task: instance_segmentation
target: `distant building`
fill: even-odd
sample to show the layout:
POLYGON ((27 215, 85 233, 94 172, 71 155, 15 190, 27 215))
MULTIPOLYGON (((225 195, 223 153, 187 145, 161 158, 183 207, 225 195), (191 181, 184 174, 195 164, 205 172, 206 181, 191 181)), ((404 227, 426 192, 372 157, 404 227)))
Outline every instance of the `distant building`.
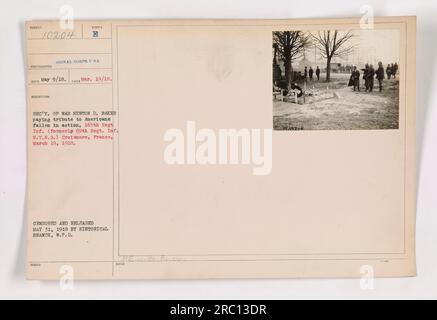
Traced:
POLYGON ((340 72, 340 71, 342 64, 337 62, 331 62, 331 72, 340 72))

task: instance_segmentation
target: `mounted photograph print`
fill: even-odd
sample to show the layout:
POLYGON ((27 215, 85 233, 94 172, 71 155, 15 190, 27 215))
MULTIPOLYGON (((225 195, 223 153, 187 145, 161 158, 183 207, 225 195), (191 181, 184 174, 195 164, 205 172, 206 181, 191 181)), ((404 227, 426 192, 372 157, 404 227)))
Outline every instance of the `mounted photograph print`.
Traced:
POLYGON ((359 29, 355 30, 279 31, 273 32, 273 125, 275 130, 331 130, 372 129, 399 129, 399 85, 400 31, 396 29, 359 29))

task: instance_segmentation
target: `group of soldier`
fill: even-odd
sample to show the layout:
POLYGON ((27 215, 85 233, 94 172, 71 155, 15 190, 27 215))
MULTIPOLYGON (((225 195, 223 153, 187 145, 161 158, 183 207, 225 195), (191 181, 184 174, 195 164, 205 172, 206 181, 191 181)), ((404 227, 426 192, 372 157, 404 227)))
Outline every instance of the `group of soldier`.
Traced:
POLYGON ((393 75, 394 80, 396 78, 396 74, 398 70, 398 65, 397 63, 387 64, 386 71, 387 77, 390 81, 390 79, 393 75))
MULTIPOLYGON (((309 77, 310 78, 308 79, 313 80, 313 77, 314 71, 310 65, 309 69, 309 71, 305 65, 304 72, 304 74, 303 74, 305 82, 306 82, 307 78, 308 75, 309 77)), ((317 78, 317 80, 320 80, 320 69, 317 65, 315 72, 315 74, 317 78)))
MULTIPOLYGON (((366 64, 364 69, 360 69, 363 71, 363 78, 366 92, 372 92, 374 87, 374 79, 378 80, 379 90, 381 93, 382 89, 382 83, 386 73, 389 80, 392 76, 395 80, 398 69, 397 63, 392 64, 388 64, 385 71, 382 62, 378 62, 378 67, 376 71, 372 64, 366 64)), ((360 71, 354 65, 349 82, 348 86, 353 86, 353 90, 356 91, 356 90, 360 91, 360 71)))

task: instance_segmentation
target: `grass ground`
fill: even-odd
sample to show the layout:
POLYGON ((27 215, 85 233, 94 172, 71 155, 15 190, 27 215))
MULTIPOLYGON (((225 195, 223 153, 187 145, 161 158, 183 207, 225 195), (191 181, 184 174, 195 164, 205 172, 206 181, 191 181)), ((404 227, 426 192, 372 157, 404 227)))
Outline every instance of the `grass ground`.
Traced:
POLYGON ((370 93, 363 92, 364 82, 360 79, 361 92, 354 92, 351 87, 347 86, 349 74, 333 74, 331 82, 326 83, 322 74, 320 81, 309 81, 307 87, 307 91, 315 90, 316 91, 320 90, 334 92, 335 96, 332 98, 300 104, 289 102, 273 101, 273 124, 275 130, 324 130, 328 129, 332 130, 357 129, 396 129, 399 125, 399 83, 398 79, 384 80, 383 85, 383 91, 379 93, 377 81, 375 80, 374 92, 370 93))

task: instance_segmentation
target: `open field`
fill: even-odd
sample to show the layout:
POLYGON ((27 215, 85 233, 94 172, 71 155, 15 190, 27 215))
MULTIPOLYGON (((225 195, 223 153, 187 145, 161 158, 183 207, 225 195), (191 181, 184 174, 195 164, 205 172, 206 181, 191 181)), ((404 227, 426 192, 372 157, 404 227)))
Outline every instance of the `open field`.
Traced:
POLYGON ((371 94, 364 91, 364 81, 360 79, 361 92, 354 92, 351 87, 347 86, 349 74, 333 74, 331 82, 325 83, 323 73, 320 80, 308 81, 307 91, 314 90, 328 91, 333 93, 333 97, 316 101, 299 104, 289 102, 273 101, 273 125, 275 130, 319 130, 378 129, 397 129, 399 125, 399 79, 383 80, 383 91, 379 92, 378 83, 375 79, 374 90, 371 94))

